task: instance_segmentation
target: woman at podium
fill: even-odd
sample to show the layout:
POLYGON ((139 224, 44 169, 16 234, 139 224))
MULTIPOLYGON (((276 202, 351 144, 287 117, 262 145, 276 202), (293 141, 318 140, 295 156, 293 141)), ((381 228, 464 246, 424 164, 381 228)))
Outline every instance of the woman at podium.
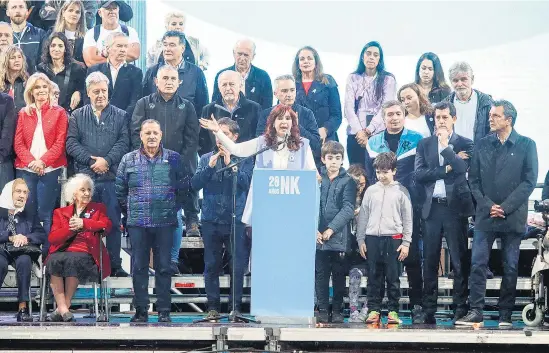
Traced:
MULTIPOLYGON (((232 155, 239 157, 249 157, 262 150, 264 151, 256 156, 255 168, 287 169, 292 170, 316 170, 314 158, 309 144, 309 140, 300 136, 297 115, 290 106, 279 104, 273 109, 268 117, 264 134, 254 139, 240 143, 235 143, 224 134, 213 116, 209 119, 200 118, 200 123, 203 128, 211 130, 232 155)), ((252 183, 242 218, 243 223, 251 225, 253 182, 252 183)))

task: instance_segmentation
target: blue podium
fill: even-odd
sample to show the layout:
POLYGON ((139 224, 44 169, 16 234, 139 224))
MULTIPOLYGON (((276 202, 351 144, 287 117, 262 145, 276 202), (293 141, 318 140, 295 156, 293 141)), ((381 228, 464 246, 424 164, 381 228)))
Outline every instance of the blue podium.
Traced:
POLYGON ((264 323, 311 323, 314 317, 314 292, 316 237, 319 208, 319 186, 316 176, 316 171, 263 169, 256 168, 253 177, 253 204, 252 223, 253 235, 252 248, 251 313, 264 323))

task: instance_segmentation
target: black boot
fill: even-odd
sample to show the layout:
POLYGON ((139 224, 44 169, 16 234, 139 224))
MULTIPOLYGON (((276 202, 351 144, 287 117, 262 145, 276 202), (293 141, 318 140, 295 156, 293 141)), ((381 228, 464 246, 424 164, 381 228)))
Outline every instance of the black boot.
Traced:
POLYGON ((29 310, 28 307, 27 307, 19 309, 19 310, 16 317, 17 318, 17 322, 33 322, 33 317, 29 314, 29 310))
POLYGON ((158 322, 161 323, 168 323, 172 322, 169 311, 161 311, 163 312, 159 312, 158 317, 158 322))
POLYGON ((130 322, 139 323, 144 323, 148 322, 148 313, 146 309, 138 308, 137 307, 136 312, 132 318, 131 318, 130 322))

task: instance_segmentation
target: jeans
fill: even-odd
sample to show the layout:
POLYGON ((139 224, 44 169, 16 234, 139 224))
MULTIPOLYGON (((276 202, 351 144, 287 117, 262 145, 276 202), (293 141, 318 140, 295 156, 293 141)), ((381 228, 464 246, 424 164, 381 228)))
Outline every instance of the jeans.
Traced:
POLYGON ((366 159, 366 150, 363 146, 359 145, 356 139, 356 135, 347 135, 347 152, 349 163, 350 165, 355 164, 359 164, 364 167, 366 159))
POLYGON ((120 229, 121 211, 116 195, 115 186, 115 181, 95 181, 95 188, 93 197, 93 201, 102 203, 106 206, 108 218, 112 221, 112 230, 106 238, 106 245, 109 255, 112 269, 121 269, 121 259, 120 255, 121 247, 121 233, 120 229))
POLYGON ((421 235, 421 222, 420 212, 414 211, 413 226, 412 241, 410 245, 408 257, 403 261, 404 267, 405 265, 409 284, 409 288, 408 292, 410 301, 410 306, 418 305, 422 305, 423 278, 421 256, 421 252, 422 252, 420 243, 422 242, 421 235))
POLYGON ((471 309, 476 309, 482 313, 485 304, 486 284, 486 271, 493 243, 496 238, 501 237, 503 270, 503 275, 500 290, 500 295, 498 304, 500 313, 511 313, 515 303, 520 247, 523 233, 507 232, 495 232, 475 230, 473 238, 471 266, 471 271, 469 280, 470 292, 469 302, 471 309))
POLYGON ((453 309, 462 313, 467 311, 467 283, 469 268, 467 261, 468 240, 464 225, 468 221, 464 217, 460 217, 455 210, 451 209, 446 205, 433 202, 431 208, 429 216, 425 221, 425 230, 423 235, 424 269, 423 310, 430 315, 434 315, 437 309, 438 289, 438 273, 442 241, 442 230, 446 240, 454 273, 453 288, 453 309))
MULTIPOLYGON (((204 260, 205 268, 204 272, 205 286, 208 302, 208 309, 213 310, 220 311, 220 292, 219 275, 222 264, 223 246, 228 250, 231 257, 230 265, 233 266, 233 259, 231 239, 231 228, 230 224, 221 224, 204 221, 202 224, 202 236, 204 244, 204 260)), ((249 254, 247 249, 243 223, 238 222, 236 225, 234 264, 234 280, 231 272, 231 290, 229 298, 229 311, 234 310, 240 311, 242 300, 244 274, 248 260, 249 254), (234 294, 235 304, 234 309, 232 306, 233 290, 234 294)))
POLYGON ((132 246, 132 255, 133 259, 132 274, 132 279, 134 291, 134 302, 136 307, 140 309, 145 309, 149 304, 148 284, 149 280, 149 276, 148 272, 150 257, 150 249, 153 249, 155 277, 155 286, 157 298, 157 311, 171 311, 171 296, 170 292, 171 282, 170 258, 167 256, 172 246, 174 226, 151 228, 133 227, 129 226, 128 230, 132 246))
POLYGON ((346 288, 346 269, 347 265, 346 254, 343 252, 316 250, 315 263, 315 289, 318 305, 320 310, 328 310, 329 304, 329 285, 330 275, 332 278, 333 295, 332 306, 332 312, 339 312, 343 303, 343 299, 346 288))
POLYGON ((399 311, 400 289, 400 280, 399 275, 400 267, 398 258, 399 254, 396 250, 402 244, 401 240, 386 236, 370 236, 366 235, 365 240, 367 249, 368 273, 367 299, 369 311, 374 311, 381 312, 382 296, 385 280, 387 287, 388 304, 387 306, 389 311, 399 311))
POLYGON ((183 237, 183 227, 182 210, 178 210, 177 215, 177 221, 178 223, 176 228, 173 234, 173 245, 171 250, 170 259, 171 257, 171 262, 175 262, 178 263, 179 261, 179 254, 181 246, 181 242, 183 237))
POLYGON ((16 271, 16 276, 18 291, 18 303, 29 301, 29 293, 31 280, 32 261, 30 255, 20 255, 13 259, 7 255, 5 251, 0 251, 0 287, 4 282, 4 280, 8 272, 8 266, 11 262, 14 266, 16 271))
MULTIPOLYGON (((38 215, 39 218, 47 235, 49 234, 51 228, 53 211, 56 208, 57 202, 60 198, 60 194, 61 188, 58 179, 61 173, 61 169, 57 169, 40 176, 35 173, 17 169, 16 174, 17 178, 21 178, 25 180, 29 189, 29 196, 25 208, 29 216, 38 215)), ((49 242, 47 236, 42 248, 42 253, 44 259, 49 252, 49 242)))

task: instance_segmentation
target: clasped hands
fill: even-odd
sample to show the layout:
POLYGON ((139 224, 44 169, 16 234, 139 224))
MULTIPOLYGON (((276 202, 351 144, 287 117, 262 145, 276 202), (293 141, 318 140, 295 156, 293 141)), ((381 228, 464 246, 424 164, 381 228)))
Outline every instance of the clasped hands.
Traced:
POLYGON ((69 229, 72 231, 79 231, 83 229, 83 219, 75 216, 74 216, 70 218, 69 223, 69 229))

